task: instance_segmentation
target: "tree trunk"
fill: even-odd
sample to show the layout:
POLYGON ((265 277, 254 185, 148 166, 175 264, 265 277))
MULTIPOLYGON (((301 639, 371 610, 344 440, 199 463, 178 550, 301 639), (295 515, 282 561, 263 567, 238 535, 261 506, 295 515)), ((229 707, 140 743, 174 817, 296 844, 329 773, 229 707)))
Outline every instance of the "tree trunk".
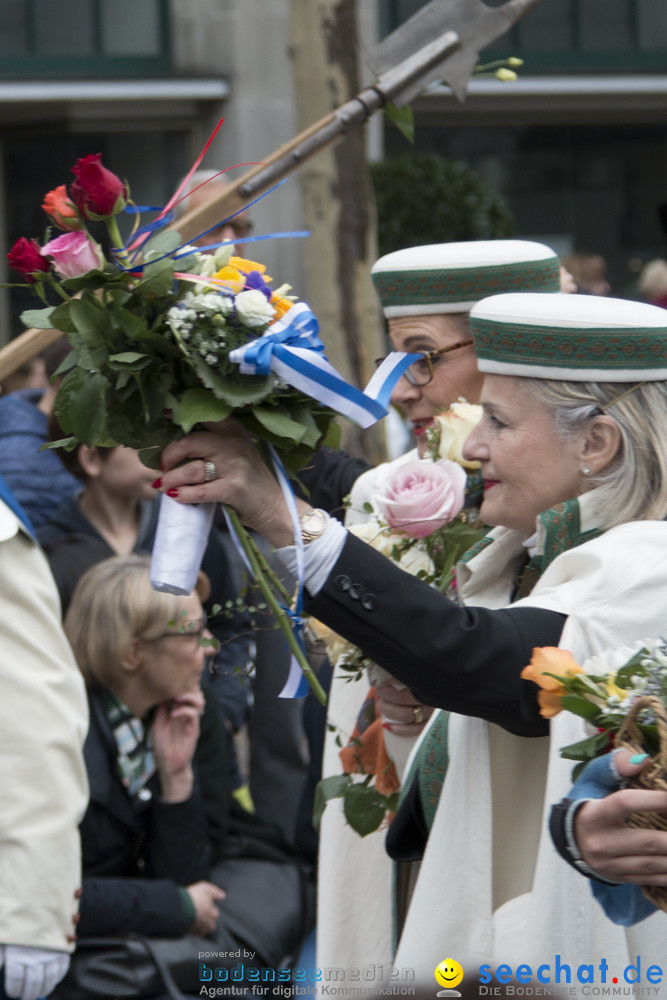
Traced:
MULTIPOLYGON (((370 277, 376 246, 372 191, 366 159, 366 129, 356 126, 339 142, 325 149, 298 171, 305 225, 311 232, 305 252, 306 296, 319 320, 322 338, 331 362, 349 382, 363 388, 374 370, 374 359, 386 353, 382 317, 370 277)), ((358 57, 357 0, 290 0, 293 69, 298 130, 304 128, 361 91, 358 57)), ((374 463, 384 459, 384 442, 380 426, 362 432, 344 422, 343 429, 344 446, 352 453, 361 454, 374 463)))

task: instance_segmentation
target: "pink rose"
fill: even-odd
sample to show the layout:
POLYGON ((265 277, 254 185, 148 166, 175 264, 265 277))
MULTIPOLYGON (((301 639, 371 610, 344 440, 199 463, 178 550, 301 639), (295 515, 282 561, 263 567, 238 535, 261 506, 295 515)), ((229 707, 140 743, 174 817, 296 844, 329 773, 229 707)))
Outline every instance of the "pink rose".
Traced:
POLYGON ((417 460, 401 465, 384 484, 383 495, 377 496, 377 506, 390 527, 412 537, 425 538, 454 519, 463 506, 466 482, 466 473, 457 463, 447 460, 417 460))
POLYGON ((52 258, 55 271, 64 278, 70 278, 77 277, 95 269, 103 269, 105 261, 101 248, 90 236, 83 232, 70 232, 56 238, 43 246, 42 252, 52 258))

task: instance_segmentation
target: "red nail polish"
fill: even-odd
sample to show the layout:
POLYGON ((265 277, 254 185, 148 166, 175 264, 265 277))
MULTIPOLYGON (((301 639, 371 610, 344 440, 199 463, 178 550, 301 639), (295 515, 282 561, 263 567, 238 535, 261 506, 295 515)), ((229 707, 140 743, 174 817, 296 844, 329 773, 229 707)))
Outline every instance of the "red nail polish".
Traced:
POLYGON ((153 489, 158 489, 161 487, 162 483, 162 479, 163 478, 159 477, 153 481, 151 485, 153 489))
POLYGON ((382 723, 382 728, 383 728, 391 732, 392 731, 392 727, 391 724, 386 723, 382 723))
POLYGON ((81 898, 83 892, 82 888, 77 888, 79 889, 76 889, 74 894, 74 898, 79 899, 81 898))
POLYGON ((176 498, 177 497, 179 492, 177 488, 173 488, 167 491, 166 490, 166 495, 172 498, 176 498))

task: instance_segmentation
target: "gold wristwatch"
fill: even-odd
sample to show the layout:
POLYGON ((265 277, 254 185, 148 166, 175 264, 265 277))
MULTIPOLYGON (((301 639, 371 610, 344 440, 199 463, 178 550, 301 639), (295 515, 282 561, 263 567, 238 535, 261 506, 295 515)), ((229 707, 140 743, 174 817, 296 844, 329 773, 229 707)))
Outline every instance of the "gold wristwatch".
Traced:
POLYGON ((322 535, 326 529, 329 519, 327 513, 321 509, 314 509, 300 515, 299 520, 301 528, 301 535, 303 543, 307 544, 322 535))

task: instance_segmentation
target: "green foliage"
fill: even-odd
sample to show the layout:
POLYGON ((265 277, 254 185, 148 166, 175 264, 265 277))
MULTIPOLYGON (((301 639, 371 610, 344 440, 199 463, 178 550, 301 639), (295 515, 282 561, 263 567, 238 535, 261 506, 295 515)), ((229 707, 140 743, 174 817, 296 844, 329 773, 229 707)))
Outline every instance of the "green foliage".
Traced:
POLYGON ((371 169, 377 207, 379 251, 381 255, 406 247, 453 241, 510 237, 514 227, 512 215, 503 202, 483 178, 473 172, 463 163, 431 153, 408 151, 372 165, 371 169))
POLYGON ((318 831, 323 812, 328 802, 335 798, 343 798, 343 809, 346 821, 356 833, 363 837, 373 832, 379 828, 388 812, 395 812, 398 806, 398 793, 388 796, 383 795, 370 785, 368 777, 362 781, 354 780, 349 774, 330 776, 320 781, 316 787, 314 800, 313 821, 315 827, 318 831))

